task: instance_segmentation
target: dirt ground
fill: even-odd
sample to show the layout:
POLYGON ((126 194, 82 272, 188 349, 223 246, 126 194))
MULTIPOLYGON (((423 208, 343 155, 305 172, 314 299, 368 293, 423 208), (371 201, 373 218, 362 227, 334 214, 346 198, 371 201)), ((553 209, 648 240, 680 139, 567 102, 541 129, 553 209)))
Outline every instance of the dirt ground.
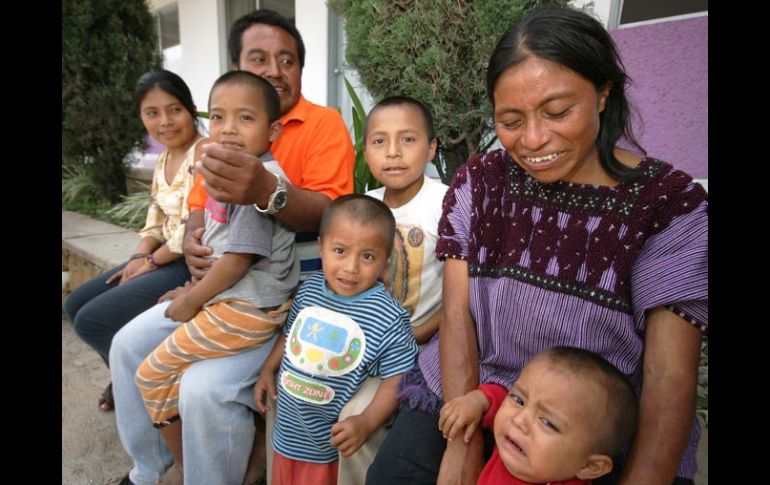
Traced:
MULTIPOLYGON (((109 380, 109 372, 96 353, 76 336, 68 319, 62 314, 62 485, 108 485, 117 484, 131 467, 130 459, 121 446, 115 424, 113 412, 101 412, 98 408, 97 399, 109 380)), ((708 428, 703 430, 698 453, 699 470, 695 478, 696 485, 708 485, 708 428)))
POLYGON ((76 336, 68 319, 62 314, 62 485, 100 485, 117 484, 130 469, 131 461, 121 446, 116 429, 113 412, 101 412, 98 407, 98 397, 109 381, 109 372, 97 354, 76 336))

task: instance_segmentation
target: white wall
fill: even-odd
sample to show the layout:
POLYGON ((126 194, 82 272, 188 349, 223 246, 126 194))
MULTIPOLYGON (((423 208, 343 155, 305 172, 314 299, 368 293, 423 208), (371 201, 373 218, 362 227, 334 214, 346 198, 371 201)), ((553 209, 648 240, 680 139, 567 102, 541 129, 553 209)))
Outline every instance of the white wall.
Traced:
POLYGON ((153 11, 170 4, 177 3, 179 15, 179 24, 181 45, 168 50, 181 49, 181 56, 165 60, 164 67, 180 75, 190 88, 195 103, 199 111, 207 111, 207 105, 209 90, 214 81, 221 73, 221 44, 225 36, 219 34, 219 2, 208 0, 151 0, 150 4, 153 11))
POLYGON ((188 84, 192 92, 194 100, 199 110, 206 111, 209 91, 214 81, 221 74, 220 69, 220 38, 218 16, 218 3, 210 0, 185 0, 179 2, 180 37, 184 51, 181 76, 188 84))
POLYGON ((614 21, 613 27, 616 27, 619 19, 619 14, 621 0, 571 0, 570 5, 577 8, 584 8, 592 12, 594 16, 600 20, 605 27, 609 26, 614 21), (613 17, 618 17, 618 18, 613 19, 613 17))
POLYGON ((329 56, 328 10, 324 0, 295 0, 295 10, 296 14, 295 21, 296 26, 302 36, 306 50, 305 63, 302 79, 302 92, 305 98, 314 103, 323 105, 327 104, 329 68, 328 70, 329 56))

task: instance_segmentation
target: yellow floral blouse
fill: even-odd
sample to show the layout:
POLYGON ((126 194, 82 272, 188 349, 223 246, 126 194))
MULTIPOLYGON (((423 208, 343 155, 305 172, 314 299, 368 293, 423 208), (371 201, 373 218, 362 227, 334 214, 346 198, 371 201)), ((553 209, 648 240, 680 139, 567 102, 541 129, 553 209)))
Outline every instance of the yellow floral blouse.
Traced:
POLYGON ((186 222, 189 214, 187 198, 194 181, 194 161, 195 147, 204 138, 199 138, 188 150, 185 158, 182 163, 171 184, 167 183, 165 176, 165 167, 168 156, 167 151, 160 154, 154 171, 151 192, 152 201, 148 212, 144 228, 140 230, 140 237, 151 236, 166 244, 172 253, 181 254, 186 222))

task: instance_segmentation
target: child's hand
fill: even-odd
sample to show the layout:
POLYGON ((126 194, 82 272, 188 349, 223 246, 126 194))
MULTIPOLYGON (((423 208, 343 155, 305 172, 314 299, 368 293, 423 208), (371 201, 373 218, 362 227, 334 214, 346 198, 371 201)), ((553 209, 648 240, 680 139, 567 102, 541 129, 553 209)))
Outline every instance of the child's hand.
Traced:
POLYGON ((344 457, 348 457, 354 454, 367 440, 373 431, 370 424, 361 414, 348 417, 344 420, 333 425, 331 429, 332 437, 330 444, 338 449, 340 454, 344 457))
POLYGON ((195 305, 191 305, 185 295, 183 295, 174 299, 164 312, 164 316, 173 320, 181 322, 188 322, 197 314, 200 308, 195 305))
POLYGON ((266 404, 269 402, 268 397, 274 400, 277 400, 276 383, 276 370, 269 369, 264 365, 254 388, 253 394, 253 398, 255 405, 260 412, 265 413, 270 407, 266 404))
POLYGON ((478 427, 484 414, 489 407, 489 403, 484 393, 478 390, 474 390, 460 397, 454 398, 441 409, 439 420, 439 428, 442 432, 443 436, 450 441, 465 428, 464 441, 468 443, 478 427))

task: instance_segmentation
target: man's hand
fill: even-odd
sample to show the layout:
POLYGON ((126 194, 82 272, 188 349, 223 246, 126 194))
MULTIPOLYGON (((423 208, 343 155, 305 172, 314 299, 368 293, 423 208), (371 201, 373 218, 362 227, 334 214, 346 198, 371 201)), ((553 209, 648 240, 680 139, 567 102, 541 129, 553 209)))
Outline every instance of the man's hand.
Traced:
MULTIPOLYGON (((205 229, 204 227, 199 227, 185 234, 183 251, 186 263, 191 274, 196 281, 202 279, 205 274, 209 271, 215 260, 208 257, 213 253, 212 248, 202 245, 202 239, 205 229)), ((194 213, 200 212, 202 217, 202 211, 194 211, 194 213)))
POLYGON ((160 297, 157 303, 163 302, 167 300, 173 300, 182 295, 188 292, 192 287, 192 282, 188 281, 182 286, 176 288, 167 292, 160 297))
POLYGON ((217 143, 210 143, 202 146, 201 150, 203 154, 200 161, 196 162, 196 169, 204 178, 204 187, 209 195, 218 201, 244 205, 257 204, 264 208, 268 203, 269 197, 276 188, 277 182, 274 176, 265 169, 259 158, 249 154, 228 149, 217 143))

